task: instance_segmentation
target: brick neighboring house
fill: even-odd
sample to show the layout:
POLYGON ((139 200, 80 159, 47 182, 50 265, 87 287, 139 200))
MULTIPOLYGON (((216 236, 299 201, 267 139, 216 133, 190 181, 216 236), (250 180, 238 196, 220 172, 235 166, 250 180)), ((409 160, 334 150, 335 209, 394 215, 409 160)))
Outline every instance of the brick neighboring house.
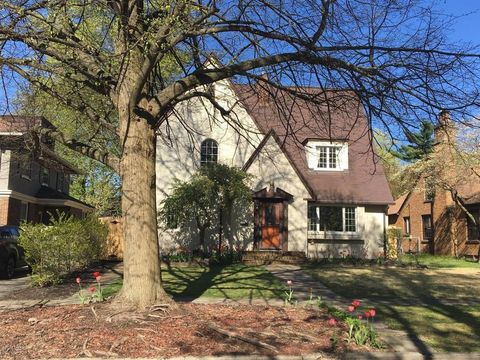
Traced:
MULTIPOLYGON (((401 229, 402 233, 401 245, 404 252, 426 252, 438 255, 475 256, 479 255, 480 238, 479 234, 480 206, 480 180, 477 175, 472 172, 469 176, 465 176, 463 181, 459 182, 455 188, 464 206, 476 219, 477 225, 474 224, 453 198, 450 191, 442 189, 436 189, 429 187, 424 176, 417 181, 416 188, 398 198, 388 211, 389 224, 401 229)), ((449 172, 448 166, 451 162, 453 149, 452 142, 456 136, 454 127, 450 120, 447 112, 441 112, 439 116, 439 124, 435 129, 435 140, 434 151, 440 154, 444 160, 446 177, 449 172)))
POLYGON ((17 225, 23 220, 34 222, 48 223, 50 213, 54 213, 58 210, 80 217, 86 213, 93 210, 91 206, 69 196, 70 175, 79 173, 74 167, 55 153, 53 142, 42 141, 39 152, 27 149, 25 141, 26 135, 31 128, 40 126, 53 128, 52 124, 42 117, 4 116, 0 116, 0 225, 17 225))

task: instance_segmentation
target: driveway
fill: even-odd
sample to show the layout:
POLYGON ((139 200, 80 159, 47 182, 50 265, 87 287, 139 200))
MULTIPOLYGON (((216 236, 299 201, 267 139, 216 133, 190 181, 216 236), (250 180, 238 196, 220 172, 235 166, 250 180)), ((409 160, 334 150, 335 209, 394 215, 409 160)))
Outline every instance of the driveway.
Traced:
POLYGON ((8 299, 8 295, 12 292, 28 287, 28 280, 29 282, 28 271, 26 267, 21 269, 17 269, 16 273, 14 278, 9 280, 0 280, 0 299, 8 299))

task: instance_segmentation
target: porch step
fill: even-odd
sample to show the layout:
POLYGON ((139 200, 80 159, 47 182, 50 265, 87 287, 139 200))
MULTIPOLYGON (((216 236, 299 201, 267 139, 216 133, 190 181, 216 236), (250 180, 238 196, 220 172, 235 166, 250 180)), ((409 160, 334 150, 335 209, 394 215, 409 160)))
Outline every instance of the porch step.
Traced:
POLYGON ((243 253, 242 260, 244 264, 249 265, 259 265, 282 264, 300 264, 305 263, 307 259, 304 252, 296 251, 270 251, 246 251, 243 253))

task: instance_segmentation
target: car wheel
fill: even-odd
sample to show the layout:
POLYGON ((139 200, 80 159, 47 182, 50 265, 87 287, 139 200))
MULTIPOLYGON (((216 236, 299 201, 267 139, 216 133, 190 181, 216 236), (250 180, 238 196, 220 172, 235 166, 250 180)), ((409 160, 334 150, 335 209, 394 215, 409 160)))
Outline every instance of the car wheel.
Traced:
POLYGON ((7 261, 3 269, 2 270, 2 277, 7 279, 11 279, 14 275, 16 265, 15 258, 12 256, 10 256, 7 261))

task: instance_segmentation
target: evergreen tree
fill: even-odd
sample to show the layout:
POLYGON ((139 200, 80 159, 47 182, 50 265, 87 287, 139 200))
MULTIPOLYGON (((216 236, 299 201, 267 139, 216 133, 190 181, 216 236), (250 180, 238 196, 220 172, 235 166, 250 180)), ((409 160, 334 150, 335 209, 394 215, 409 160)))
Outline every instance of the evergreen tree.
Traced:
POLYGON ((414 162, 418 160, 422 159, 432 152, 433 148, 433 136, 434 128, 432 123, 425 120, 421 122, 420 127, 418 132, 414 132, 407 129, 404 133, 408 143, 407 145, 403 145, 399 147, 399 151, 392 151, 392 154, 404 161, 410 162, 414 162))

